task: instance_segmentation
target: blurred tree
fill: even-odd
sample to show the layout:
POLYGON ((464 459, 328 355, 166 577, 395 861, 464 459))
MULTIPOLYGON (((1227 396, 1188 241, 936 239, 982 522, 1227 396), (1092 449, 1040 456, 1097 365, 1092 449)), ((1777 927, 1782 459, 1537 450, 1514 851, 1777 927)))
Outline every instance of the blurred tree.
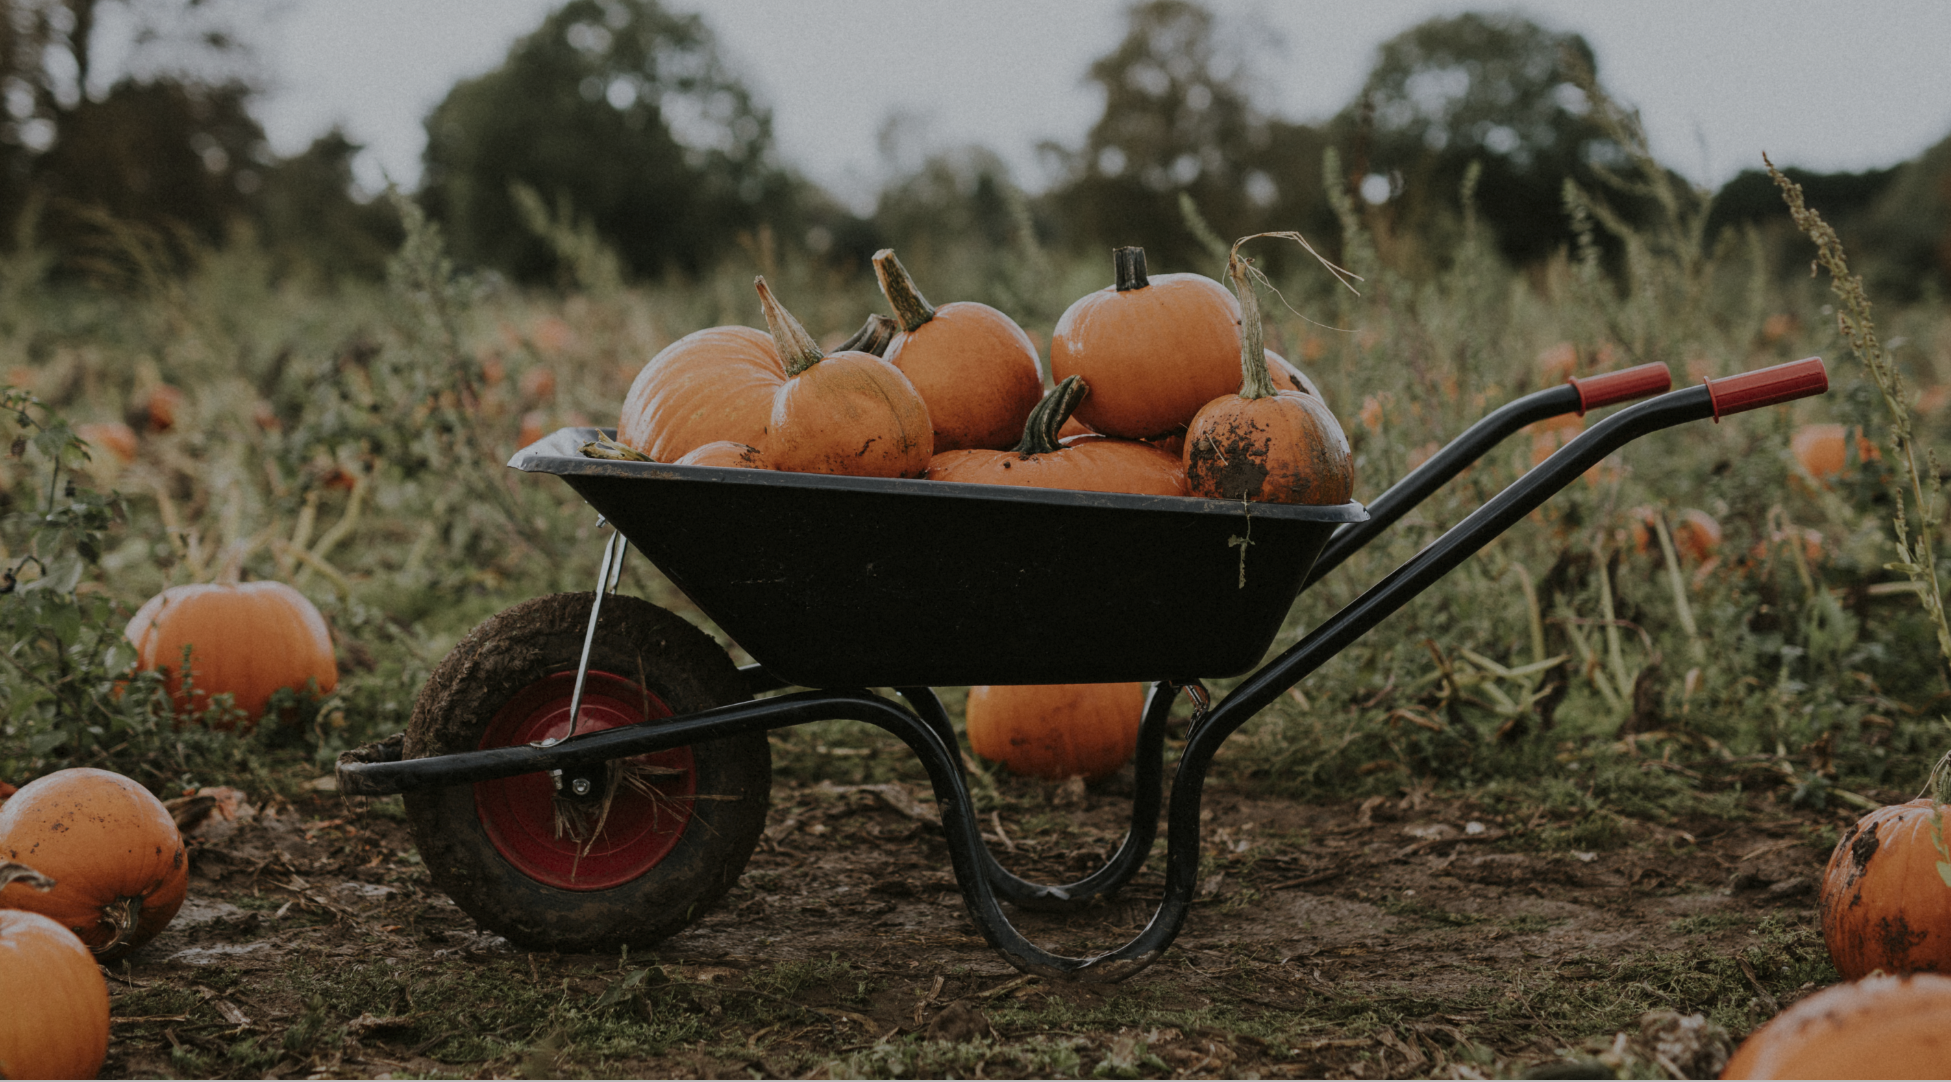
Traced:
POLYGON ((1951 293, 1951 137, 1945 138, 1914 159, 1896 167, 1889 184, 1868 209, 1861 224, 1862 246, 1871 255, 1869 277, 1872 289, 1898 299, 1911 300, 1923 295, 1929 283, 1941 293, 1951 293))
POLYGON ((355 185, 351 161, 362 149, 336 128, 314 140, 304 152, 279 160, 263 170, 252 200, 260 239, 285 265, 310 267, 329 276, 349 275, 377 280, 384 275, 388 259, 404 239, 400 217, 387 199, 360 202, 351 197, 355 185))
POLYGON ((248 215, 267 155, 262 129, 246 108, 249 89, 235 84, 213 87, 160 79, 150 83, 118 82, 101 100, 85 99, 61 114, 55 143, 33 163, 32 179, 57 199, 45 238, 59 247, 72 244, 92 232, 91 217, 57 213, 63 207, 102 211, 122 222, 187 228, 199 241, 218 243, 231 220, 248 215))
POLYGON ((1127 9, 1127 32, 1117 47, 1091 65, 1087 78, 1104 91, 1105 109, 1078 151, 1045 147, 1059 158, 1067 177, 1051 195, 1067 239, 1076 245, 1144 245, 1155 269, 1198 268, 1215 274, 1213 255, 1185 226, 1179 193, 1187 193, 1213 228, 1227 238, 1263 229, 1298 229, 1319 234, 1333 228, 1320 187, 1320 159, 1326 140, 1318 129, 1267 118, 1253 108, 1249 95, 1250 73, 1244 50, 1223 45, 1213 13, 1190 0, 1146 0, 1127 9))
POLYGON ((1594 119, 1580 80, 1597 78, 1594 51, 1580 35, 1554 33, 1516 14, 1466 14, 1427 20, 1382 44, 1359 98, 1334 121, 1338 141, 1350 146, 1351 180, 1372 203, 1390 202, 1397 222, 1427 227, 1432 217, 1453 211, 1463 177, 1472 160, 1484 163, 1475 195, 1480 216, 1492 226, 1505 257, 1519 263, 1547 256, 1571 240, 1571 225, 1562 204, 1563 181, 1568 177, 1605 196, 1631 221, 1642 208, 1604 182, 1602 171, 1625 164, 1625 154, 1594 119))
POLYGON ((790 237, 800 235, 791 215, 798 184, 776 161, 769 114, 725 67, 701 18, 667 12, 656 0, 571 0, 548 16, 539 29, 514 44, 500 69, 455 86, 429 117, 424 198, 430 213, 447 225, 458 258, 532 279, 548 275, 553 251, 521 223, 510 193, 512 183, 525 183, 551 204, 564 199, 609 239, 632 272, 698 271, 741 232, 768 222, 790 237))
POLYGON ((185 252, 181 244, 220 244, 235 222, 251 220, 289 246, 329 255, 327 270, 379 270, 382 264, 350 251, 388 235, 351 196, 350 170, 321 159, 335 153, 330 137, 290 162, 276 162, 250 109, 249 54, 229 27, 247 14, 245 0, 0 0, 0 226, 7 226, 22 207, 39 206, 38 240, 63 253, 67 266, 108 253, 127 255, 131 227, 148 238, 146 258, 185 252), (128 46, 118 71, 104 71, 96 60, 98 30, 111 7, 128 46), (357 221, 360 235, 326 236, 357 221), (305 207, 286 209, 300 187, 305 207), (297 229, 312 234, 297 244, 297 229))

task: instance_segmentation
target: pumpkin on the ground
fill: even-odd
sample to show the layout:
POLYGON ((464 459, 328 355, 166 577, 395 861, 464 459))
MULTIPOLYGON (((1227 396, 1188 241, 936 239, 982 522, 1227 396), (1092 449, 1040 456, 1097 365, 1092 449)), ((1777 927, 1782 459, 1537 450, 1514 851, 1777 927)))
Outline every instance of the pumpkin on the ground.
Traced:
MULTIPOLYGON (((0 1009, 0 1079, 95 1078, 104 1060, 109 1037, 110 1009, 106 984, 94 957, 73 933, 45 915, 20 909, 0 909, 0 989, 7 990, 4 1009, 0 1009)), ((46 889, 53 881, 22 864, 0 864, 0 892, 12 885, 24 890, 46 889)))
POLYGON ((183 902, 187 887, 187 859, 182 837, 168 809, 142 786, 119 774, 93 768, 71 768, 51 773, 24 786, 0 808, 0 859, 25 864, 55 881, 45 892, 19 882, 0 890, 0 906, 34 911, 50 917, 75 934, 102 962, 121 958, 148 942, 169 923, 183 902))
POLYGON ((1847 465, 1850 450, 1848 436, 1853 433, 1855 456, 1858 463, 1880 460, 1880 453, 1875 443, 1865 437, 1860 428, 1847 432, 1842 424, 1810 424, 1798 427, 1791 437, 1791 450, 1795 458, 1809 474, 1818 480, 1824 480, 1841 474, 1847 465))
POLYGON ((85 423, 74 426, 75 435, 95 448, 106 452, 122 464, 132 463, 139 454, 137 435, 129 425, 121 422, 85 423))
POLYGON ((925 299, 891 249, 882 249, 872 258, 881 289, 901 327, 884 355, 911 380, 929 409, 936 453, 967 448, 1006 449, 1018 440, 1028 413, 1042 396, 1042 378, 1035 345, 1011 317, 988 305, 969 301, 933 306, 925 299))
POLYGON ((1862 817, 1844 833, 1827 864, 1819 897, 1823 935, 1836 969, 1847 979, 1857 979, 1879 969, 1887 973, 1936 972, 1951 977, 1951 808, 1924 797, 1904 804, 1885 806, 1862 817))
POLYGON ((339 679, 329 632, 319 610, 292 586, 273 581, 181 585, 167 589, 144 604, 129 622, 124 636, 137 647, 139 669, 164 671, 167 689, 179 714, 200 714, 209 708, 212 696, 229 692, 249 727, 262 719, 275 692, 287 688, 303 693, 314 684, 319 695, 331 694, 339 679), (186 647, 189 652, 190 681, 184 682, 183 664, 186 647))
POLYGON ((1143 248, 1120 248, 1115 251, 1115 283, 1074 301, 1059 320, 1051 339, 1051 370, 1054 380, 1080 374, 1093 390, 1078 412, 1080 421, 1099 433, 1133 439, 1165 435, 1186 425, 1204 405, 1239 388, 1239 305, 1220 283, 1195 273, 1147 275, 1143 248))
POLYGON ((1179 458, 1151 444, 1087 433, 1058 440, 1057 435, 1080 401, 1087 399, 1089 388, 1079 376, 1068 376, 1031 411, 1018 446, 1010 450, 965 449, 938 454, 930 462, 926 476, 931 480, 1105 492, 1182 496, 1186 494, 1185 474, 1179 458))
POLYGON ((1922 974, 1906 976, 1882 975, 1829 987, 1796 1003, 1747 1038, 1731 1057, 1720 1076, 1724 1079, 1934 1079, 1946 1077, 1951 1060, 1951 977, 1922 974))
POLYGON ((1199 410, 1187 429, 1183 452, 1190 495, 1214 498, 1296 504, 1338 504, 1348 502, 1353 490, 1353 458, 1345 433, 1320 397, 1299 391, 1277 390, 1268 370, 1256 292, 1245 261, 1235 252, 1228 267, 1240 296, 1241 320, 1238 392, 1218 396, 1199 410))
POLYGON ((1078 775, 1093 782, 1116 772, 1133 754, 1145 704, 1145 685, 1141 683, 1104 684, 998 685, 971 687, 965 711, 967 733, 972 751, 982 758, 1004 764, 1017 774, 1059 780, 1078 775))

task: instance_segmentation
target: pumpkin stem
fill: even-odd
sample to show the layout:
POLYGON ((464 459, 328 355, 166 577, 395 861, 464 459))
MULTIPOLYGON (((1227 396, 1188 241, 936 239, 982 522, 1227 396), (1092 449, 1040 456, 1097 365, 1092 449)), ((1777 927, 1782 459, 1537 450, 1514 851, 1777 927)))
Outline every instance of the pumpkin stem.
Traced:
POLYGON ((836 348, 833 352, 858 351, 884 357, 887 349, 900 328, 896 321, 886 316, 876 313, 868 316, 862 327, 836 348))
POLYGON ((138 925, 142 902, 141 897, 125 896, 117 899, 101 907, 102 922, 111 926, 115 932, 114 938, 108 944, 92 949, 96 955, 104 955, 116 950, 133 936, 138 925))
POLYGON ((1014 450, 1023 457, 1054 452, 1063 449, 1056 435, 1089 391, 1081 376, 1073 375, 1066 378, 1044 396, 1028 415, 1022 439, 1014 450))
POLYGON ((1143 247, 1121 247, 1114 250, 1115 287, 1117 292, 1146 288, 1149 284, 1143 247))
POLYGON ((755 286, 759 294, 767 323, 780 359, 787 375, 795 377, 824 358, 825 354, 799 321, 779 303, 772 293, 763 276, 755 278, 755 286))
POLYGON ((1241 361, 1243 381, 1239 397, 1250 400, 1272 397, 1276 392, 1266 361, 1263 330, 1256 290, 1249 273, 1251 261, 1241 257, 1236 251, 1229 257, 1228 272, 1234 283, 1241 310, 1241 361))
POLYGON ((0 890, 15 882, 23 882, 31 888, 44 892, 51 890, 56 886, 56 881, 28 866, 14 862, 0 863, 0 890))
POLYGON ((891 248, 883 249, 875 253, 872 260, 881 290, 898 317, 902 332, 912 333, 935 317, 936 310, 919 291, 891 248))

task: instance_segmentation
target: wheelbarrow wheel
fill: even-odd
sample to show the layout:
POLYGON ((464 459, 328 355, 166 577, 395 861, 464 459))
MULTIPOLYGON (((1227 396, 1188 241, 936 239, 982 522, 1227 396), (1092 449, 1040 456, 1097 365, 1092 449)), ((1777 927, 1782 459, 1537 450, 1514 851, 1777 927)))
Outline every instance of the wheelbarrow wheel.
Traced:
MULTIPOLYGON (((763 831, 771 785, 769 744, 758 732, 635 757, 557 780, 542 773, 405 794, 408 821, 431 880, 482 926, 525 948, 577 952, 648 946, 694 922, 735 883, 763 831)), ((574 682, 593 595, 586 592, 549 595, 504 610, 475 629, 439 664, 417 701, 402 752, 409 759, 526 743, 567 735, 574 682)), ((605 599, 586 678, 580 733, 722 706, 747 698, 736 665, 708 635, 664 609, 632 597, 615 594, 605 599)))

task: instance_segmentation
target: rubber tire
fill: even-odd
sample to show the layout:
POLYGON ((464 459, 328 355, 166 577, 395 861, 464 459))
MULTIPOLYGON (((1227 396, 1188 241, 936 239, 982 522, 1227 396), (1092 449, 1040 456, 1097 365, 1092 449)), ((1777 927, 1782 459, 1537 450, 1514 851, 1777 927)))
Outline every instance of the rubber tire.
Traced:
MULTIPOLYGON (((697 791, 738 797, 695 803, 691 820, 671 852, 641 877, 600 891, 569 891, 538 882, 510 863, 488 838, 477 811, 472 784, 405 793, 407 820, 430 878, 479 924, 524 948, 575 953, 647 947, 698 920, 737 881, 764 828, 771 787, 770 745, 762 732, 692 745, 697 791)), ((475 750, 500 708, 527 686, 578 665, 593 593, 548 595, 508 608, 477 627, 441 662, 419 695, 402 750, 407 759, 475 750)), ((668 611, 632 596, 610 595, 604 603, 589 666, 640 682, 679 715, 745 700, 744 682, 731 658, 710 636, 668 611)))

